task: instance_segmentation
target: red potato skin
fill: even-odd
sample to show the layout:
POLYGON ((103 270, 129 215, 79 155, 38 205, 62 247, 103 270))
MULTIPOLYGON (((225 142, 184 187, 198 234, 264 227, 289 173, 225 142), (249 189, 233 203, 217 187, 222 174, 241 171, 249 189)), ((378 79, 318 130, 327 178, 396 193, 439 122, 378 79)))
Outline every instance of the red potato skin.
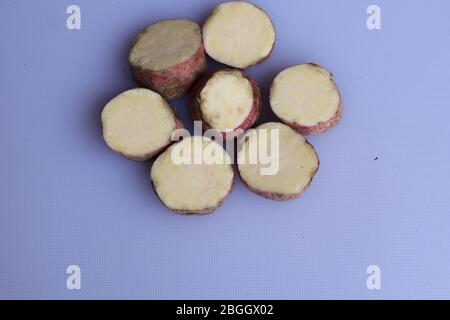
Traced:
MULTIPOLYGON (((137 161, 140 162, 145 162, 157 156, 173 143, 169 137, 168 143, 164 145, 159 148, 158 149, 146 154, 139 156, 128 155, 122 152, 110 148, 112 151, 131 160, 137 161)), ((182 122, 174 115, 176 124, 174 130, 184 128, 184 126, 182 122)))
POLYGON ((190 90, 192 86, 205 71, 207 64, 203 43, 201 42, 198 50, 193 56, 184 62, 171 67, 169 69, 160 71, 155 71, 144 69, 131 65, 132 73, 136 82, 145 87, 153 90, 157 92, 166 99, 174 99, 185 95, 190 90))
MULTIPOLYGON (((236 131, 240 130, 244 131, 252 127, 259 117, 261 113, 262 109, 262 98, 261 91, 257 83, 252 79, 247 76, 241 71, 240 71, 242 75, 249 81, 252 87, 253 93, 253 104, 249 114, 243 122, 236 128, 232 131, 226 132, 221 132, 225 140, 229 140, 236 137, 236 131)), ((193 93, 193 98, 192 98, 189 110, 192 118, 195 121, 202 121, 202 129, 205 131, 212 128, 210 124, 204 119, 201 110, 201 100, 200 98, 201 92, 209 80, 214 74, 210 74, 205 76, 198 82, 194 88, 193 93)), ((239 71, 238 69, 226 69, 221 71, 233 70, 234 71, 239 71)))
POLYGON ((253 187, 243 178, 239 170, 239 165, 238 168, 238 173, 240 178, 243 183, 250 191, 263 197, 271 200, 280 201, 284 201, 293 200, 298 198, 304 194, 310 186, 312 182, 315 175, 319 169, 320 165, 320 160, 313 146, 307 141, 305 143, 309 144, 316 154, 318 160, 318 164, 317 168, 312 175, 310 180, 306 186, 300 192, 293 194, 285 194, 269 192, 260 190, 253 187))
POLYGON ((153 181, 154 180, 151 180, 153 189, 157 197, 163 205, 171 211, 177 214, 188 216, 199 216, 208 215, 214 213, 218 208, 222 206, 226 198, 229 196, 233 189, 235 181, 234 182, 234 177, 233 175, 233 180, 229 191, 227 194, 216 206, 199 210, 179 210, 171 208, 164 203, 156 191, 156 187, 153 181))

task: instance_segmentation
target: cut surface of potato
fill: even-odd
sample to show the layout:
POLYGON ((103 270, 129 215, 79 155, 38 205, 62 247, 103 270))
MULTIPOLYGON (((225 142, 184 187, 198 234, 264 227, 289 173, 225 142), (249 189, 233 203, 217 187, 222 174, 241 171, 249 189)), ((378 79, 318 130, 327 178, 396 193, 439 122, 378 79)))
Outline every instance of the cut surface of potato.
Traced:
POLYGON ((220 131, 226 131, 235 129, 244 121, 251 111, 253 103, 253 91, 250 82, 238 71, 219 71, 210 78, 201 92, 200 97, 200 106, 202 114, 204 118, 212 128, 218 129, 220 131))
POLYGON ((342 108, 341 99, 337 88, 332 78, 332 74, 328 71, 319 66, 312 64, 304 64, 291 67, 278 74, 274 80, 270 92, 270 104, 273 111, 282 121, 290 125, 303 134, 317 134, 327 130, 336 125, 340 119, 342 112, 342 108))
POLYGON ((194 89, 193 96, 190 107, 190 112, 193 119, 202 122, 202 127, 204 130, 213 129, 221 133, 223 138, 227 139, 231 139, 238 135, 253 125, 258 118, 261 112, 261 92, 256 82, 244 74, 242 71, 234 69, 225 69, 206 76, 198 82, 194 89))
POLYGON ((314 149, 305 139, 305 138, 288 126, 281 123, 269 122, 257 127, 255 130, 251 130, 245 135, 237 156, 239 174, 244 182, 250 190, 264 197, 275 200, 287 200, 297 198, 307 189, 319 167, 319 159, 314 149), (267 161, 264 163, 259 156, 255 155, 260 152, 264 154, 270 154, 274 161, 278 161, 278 170, 271 171, 270 174, 263 174, 263 168, 267 168, 270 166, 267 161), (278 132, 278 139, 271 134, 274 129, 278 132), (257 161, 251 162, 252 153, 257 161), (261 138, 265 136, 268 139, 261 138), (267 145, 264 141, 268 141, 267 145))
POLYGON ((208 138, 196 136, 186 138, 170 147, 160 155, 154 163, 151 170, 150 176, 156 193, 165 206, 175 212, 185 214, 205 214, 210 213, 220 206, 232 189, 234 172, 231 163, 231 159, 222 146, 208 138), (195 157, 203 157, 204 154, 212 154, 216 157, 222 159, 216 163, 208 162, 203 159, 197 164, 195 157), (181 156, 185 161, 181 162, 176 157, 181 156))
POLYGON ((171 20, 165 20, 154 24, 149 27, 136 38, 129 54, 129 60, 135 80, 143 86, 151 89, 161 94, 164 98, 169 99, 180 97, 186 93, 194 83, 203 73, 206 67, 206 59, 202 41, 201 30, 197 23, 193 21, 184 19, 175 19, 171 20))
POLYGON ((201 34, 199 26, 193 21, 181 19, 175 20, 165 20, 158 23, 154 24, 147 28, 145 32, 139 35, 130 53, 129 59, 132 65, 156 71, 161 71, 187 60, 193 56, 198 50, 201 44, 201 34))
POLYGON ((141 88, 129 90, 124 92, 113 99, 105 106, 102 112, 101 117, 103 128, 103 136, 108 146, 113 150, 131 159, 136 160, 144 161, 149 159, 161 149, 170 144, 172 131, 180 125, 171 108, 160 95, 150 90, 141 88))
POLYGON ((203 27, 203 39, 206 52, 214 59, 225 64, 233 67, 242 69, 261 62, 270 55, 274 45, 275 39, 275 31, 272 22, 265 12, 253 4, 245 2, 227 2, 218 6, 207 20, 203 27))

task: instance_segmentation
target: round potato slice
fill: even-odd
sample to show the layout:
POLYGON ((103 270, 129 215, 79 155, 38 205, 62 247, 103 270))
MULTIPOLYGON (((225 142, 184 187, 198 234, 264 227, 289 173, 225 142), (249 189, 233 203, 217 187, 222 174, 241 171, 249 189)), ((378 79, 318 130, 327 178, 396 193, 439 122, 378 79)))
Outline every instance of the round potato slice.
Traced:
POLYGON ((203 38, 205 49, 209 56, 218 61, 227 65, 240 69, 244 69, 255 64, 261 63, 268 58, 274 46, 275 40, 275 32, 273 24, 267 14, 262 10, 253 4, 246 2, 229 2, 218 5, 207 20, 203 27, 203 38))
POLYGON ((319 159, 314 149, 305 138, 288 126, 281 123, 269 122, 248 131, 241 141, 242 143, 239 149, 237 157, 239 174, 245 185, 252 191, 264 197, 274 200, 288 200, 297 198, 304 193, 310 184, 319 167, 319 159))
POLYGON ((138 161, 144 161, 148 160, 161 151, 171 143, 171 133, 177 128, 183 127, 181 122, 177 119, 172 109, 162 97, 157 93, 147 89, 142 88, 138 88, 123 92, 108 103, 104 108, 101 115, 101 119, 103 127, 103 136, 108 146, 114 151, 128 158, 138 161))
POLYGON ((232 161, 222 146, 207 137, 193 136, 185 138, 180 142, 174 144, 159 156, 154 163, 151 169, 150 177, 157 195, 164 205, 176 213, 194 215, 210 214, 221 205, 232 189, 234 173, 231 165, 232 161))
POLYGON ((135 80, 143 86, 151 89, 161 94, 164 98, 169 99, 177 98, 185 95, 197 79, 202 75, 206 68, 206 59, 204 49, 202 42, 201 29, 194 21, 183 19, 175 19, 173 20, 165 20, 152 25, 148 28, 135 39, 134 43, 129 55, 129 59, 135 80))
POLYGON ((273 111, 281 121, 291 126, 302 134, 319 134, 335 126, 341 118, 343 110, 341 98, 338 90, 333 80, 333 76, 330 72, 319 66, 314 64, 304 64, 291 67, 278 74, 274 80, 270 92, 270 104, 273 111))
POLYGON ((195 121, 202 121, 203 130, 214 129, 222 133, 225 138, 233 138, 235 133, 238 129, 244 131, 252 126, 258 118, 261 112, 261 93, 259 88, 255 81, 246 76, 242 71, 233 69, 229 69, 219 71, 202 79, 195 88, 191 105, 191 115, 195 121))

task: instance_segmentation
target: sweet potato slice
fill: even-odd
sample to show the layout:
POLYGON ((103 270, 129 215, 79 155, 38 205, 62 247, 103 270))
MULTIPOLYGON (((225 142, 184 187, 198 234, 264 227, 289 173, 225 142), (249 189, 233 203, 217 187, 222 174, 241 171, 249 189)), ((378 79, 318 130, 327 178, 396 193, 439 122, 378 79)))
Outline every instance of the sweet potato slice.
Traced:
POLYGON ((152 25, 149 27, 135 39, 134 43, 129 55, 129 59, 135 80, 144 87, 149 88, 161 94, 164 98, 169 99, 177 98, 185 95, 199 77, 202 75, 206 68, 206 59, 202 41, 201 30, 199 26, 193 21, 182 19, 176 19, 174 20, 165 20, 152 25))
POLYGON ((266 198, 274 200, 287 200, 294 199, 302 195, 309 186, 319 167, 319 159, 313 147, 305 139, 305 138, 288 126, 281 123, 269 122, 248 131, 244 137, 240 146, 237 157, 239 174, 245 185, 252 191, 266 198), (272 166, 274 164, 264 163, 259 153, 271 152, 272 161, 278 161, 276 166, 272 166), (267 169, 271 166, 273 170, 264 172, 263 168, 267 169), (274 130, 278 133, 278 138, 271 132, 274 130), (263 139, 263 135, 267 137, 267 140, 263 139), (257 160, 252 162, 252 157, 257 160))
POLYGON ((331 73, 318 65, 312 64, 304 64, 291 67, 278 74, 274 80, 270 92, 270 104, 273 111, 281 121, 291 126, 300 133, 305 135, 312 134, 319 134, 335 126, 341 118, 343 110, 341 98, 338 90, 331 73))
POLYGON ((203 40, 207 54, 216 60, 229 66, 241 69, 244 69, 264 61, 268 58, 272 51, 275 41, 275 32, 274 27, 269 17, 263 10, 252 4, 247 2, 229 2, 218 5, 203 26, 203 40))
POLYGON ((257 120, 261 112, 261 92, 256 82, 245 75, 242 71, 233 69, 229 69, 219 71, 202 79, 195 87, 190 109, 193 120, 202 121, 203 130, 214 129, 222 133, 225 139, 234 137, 237 130, 240 129, 244 131, 251 127, 257 120))
POLYGON ((159 94, 148 89, 138 88, 123 92, 108 103, 104 108, 102 112, 101 117, 103 128, 103 136, 108 146, 114 151, 128 158, 138 161, 145 161, 150 159, 161 151, 171 143, 171 133, 177 128, 181 128, 182 124, 176 117, 172 109, 167 103, 159 94))
POLYGON ((211 213, 221 205, 232 189, 234 174, 230 158, 222 146, 208 138, 199 136, 192 136, 172 145, 157 158, 151 169, 150 176, 155 192, 164 205, 176 213, 191 215, 201 215, 211 213), (208 155, 213 155, 217 161, 212 162, 208 155))

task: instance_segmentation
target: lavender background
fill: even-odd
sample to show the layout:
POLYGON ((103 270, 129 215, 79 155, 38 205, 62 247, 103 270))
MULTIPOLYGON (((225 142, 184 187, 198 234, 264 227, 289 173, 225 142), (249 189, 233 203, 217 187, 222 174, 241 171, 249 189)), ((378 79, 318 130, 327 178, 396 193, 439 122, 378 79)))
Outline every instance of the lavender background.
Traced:
MULTIPOLYGON (((345 116, 337 128, 325 134, 309 138, 321 156, 321 168, 309 191, 299 200, 283 203, 270 201, 250 193, 238 180, 234 191, 217 214, 204 217, 185 217, 172 214, 161 205, 151 189, 148 177, 150 165, 128 161, 110 152, 102 141, 99 117, 103 105, 118 93, 134 86, 127 64, 127 53, 134 35, 156 20, 175 17, 187 17, 202 23, 218 1, 83 0, 63 1, 5 1, 0 2, 1 69, 0 140, 0 298, 173 298, 189 299, 218 298, 370 298, 450 298, 450 58, 450 1, 425 1, 350 0, 342 1, 253 1, 269 13, 277 29, 277 42, 273 55, 265 64, 253 67, 247 72, 262 85, 265 96, 263 121, 274 119, 267 103, 268 88, 277 72, 293 64, 315 62, 333 71, 345 103, 345 116), (366 8, 371 4, 380 5, 382 12, 382 30, 370 32, 366 27, 366 8), (66 29, 66 7, 71 4, 80 5, 82 12, 82 31, 66 29), (66 267, 71 264, 80 265, 82 272, 82 289, 70 291, 66 288, 66 267), (366 289, 366 267, 372 264, 380 265, 382 273, 382 290, 366 289)), ((172 101, 180 116, 187 121, 186 98, 172 101)), ((210 70, 218 69, 221 65, 211 62, 210 70)))

